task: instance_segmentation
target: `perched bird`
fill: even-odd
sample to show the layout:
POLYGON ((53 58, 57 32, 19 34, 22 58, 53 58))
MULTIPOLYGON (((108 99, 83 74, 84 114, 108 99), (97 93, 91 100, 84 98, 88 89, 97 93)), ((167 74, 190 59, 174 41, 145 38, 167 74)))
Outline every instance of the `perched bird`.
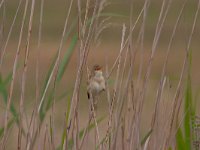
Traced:
POLYGON ((94 104, 95 106, 97 103, 96 97, 103 91, 105 91, 105 81, 102 70, 102 67, 98 65, 94 65, 91 72, 88 83, 87 90, 88 99, 91 99, 92 97, 94 104))

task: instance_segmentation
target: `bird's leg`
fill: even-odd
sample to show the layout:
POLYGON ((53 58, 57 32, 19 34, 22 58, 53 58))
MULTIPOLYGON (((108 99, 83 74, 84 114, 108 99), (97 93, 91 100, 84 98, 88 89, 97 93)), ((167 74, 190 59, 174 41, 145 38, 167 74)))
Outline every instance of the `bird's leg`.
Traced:
POLYGON ((96 150, 97 143, 98 143, 99 146, 100 144, 100 150, 101 148, 100 139, 99 134, 98 123, 97 125, 96 115, 94 107, 94 104, 95 100, 93 100, 97 98, 92 96, 91 97, 93 98, 90 99, 91 105, 91 111, 93 120, 95 125, 95 130, 96 128, 95 133, 95 148, 96 150), (96 141, 99 141, 97 142, 96 141))
POLYGON ((97 108, 98 98, 97 95, 94 99, 94 111, 98 112, 97 111, 97 108))

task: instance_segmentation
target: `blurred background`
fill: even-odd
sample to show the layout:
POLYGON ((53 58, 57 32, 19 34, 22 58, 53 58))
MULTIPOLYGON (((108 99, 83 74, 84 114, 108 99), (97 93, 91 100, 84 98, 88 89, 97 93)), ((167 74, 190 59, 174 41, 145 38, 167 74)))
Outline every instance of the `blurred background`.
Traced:
MULTIPOLYGON (((36 60, 39 56, 39 85, 41 91, 43 87, 51 64, 58 50, 69 5, 69 0, 44 0, 43 20, 42 25, 41 43, 38 49, 38 37, 40 10, 40 1, 36 0, 36 5, 34 15, 33 26, 31 34, 30 48, 25 95, 25 99, 26 111, 29 117, 32 112, 35 99, 35 78, 36 60), (37 52, 39 48, 40 56, 37 52)), ((105 19, 105 28, 101 33, 98 39, 93 41, 90 51, 87 64, 90 69, 95 63, 104 66, 104 72, 107 65, 110 70, 119 52, 120 48, 122 29, 122 25, 125 24, 127 29, 126 33, 128 34, 130 23, 130 15, 134 24, 144 4, 144 0, 108 0, 107 6, 105 6, 101 19, 105 19), (133 11, 131 12, 131 3, 133 11)), ((162 30, 154 60, 150 78, 148 90, 144 107, 142 124, 142 133, 147 131, 149 126, 155 102, 156 92, 160 79, 165 57, 171 34, 181 8, 183 0, 172 0, 171 6, 162 30)), ((166 95, 169 101, 172 97, 181 73, 181 69, 185 55, 185 52, 192 26, 198 2, 197 0, 188 0, 178 26, 174 41, 172 45, 167 68, 167 77, 172 87, 166 95)), ((63 96, 60 100, 56 101, 55 107, 56 137, 60 140, 63 127, 64 116, 67 106, 67 99, 71 98, 74 86, 77 69, 77 63, 79 62, 78 51, 78 43, 71 56, 63 77, 57 88, 56 94, 56 98, 63 96)), ((143 73, 145 72, 152 47, 156 26, 163 1, 157 0, 151 0, 147 14, 144 37, 144 48, 142 52, 139 48, 135 64, 135 70, 133 78, 135 80, 138 74, 140 62, 140 55, 143 55, 144 64, 143 65, 143 73)), ((22 3, 6 50, 1 70, 1 78, 5 79, 12 71, 17 48, 24 6, 25 2, 23 0, 22 3)), ((191 44, 192 56, 192 86, 195 94, 198 95, 200 88, 200 70, 199 66, 200 62, 200 15, 197 22, 191 44)), ((6 0, 4 5, 0 8, 0 25, 1 29, 0 40, 0 45, 1 51, 4 46, 20 0, 6 0)), ((18 111, 21 88, 22 73, 25 51, 26 39, 29 19, 27 16, 21 50, 13 93, 12 100, 18 111)), ((67 52, 75 34, 77 33, 77 2, 74 1, 69 21, 69 25, 67 29, 68 37, 65 38, 62 50, 62 59, 67 52)), ((81 126, 85 126, 88 115, 88 104, 86 92, 87 73, 86 72, 81 85, 80 118, 80 122, 81 126)), ((103 93, 98 104, 98 116, 105 116, 108 112, 108 104, 105 93, 103 93)), ((4 112, 6 107, 3 101, 3 97, 0 95, 0 125, 3 126, 4 112)), ((139 21, 133 33, 133 41, 137 41, 141 23, 139 21)), ((113 81, 116 78, 112 77, 109 80, 110 89, 113 90, 113 81)), ((102 131, 107 124, 106 120, 99 125, 102 131)), ((85 0, 82 1, 82 8, 85 9, 85 0)), ((12 132, 17 131, 17 127, 13 126, 12 132)), ((10 137, 15 142, 15 137, 10 137)), ((101 132, 102 136, 106 133, 101 132)), ((30 16, 30 10, 27 15, 30 16)), ((51 88, 54 86, 51 82, 51 88)), ((9 83, 7 88, 9 92, 9 83)), ((46 117, 47 122, 50 120, 46 117)), ((52 90, 48 90, 48 94, 52 90)), ((9 148, 13 148, 11 144, 9 148)), ((29 3, 29 10, 31 5, 29 3)), ((90 13, 92 13, 93 7, 90 13)))

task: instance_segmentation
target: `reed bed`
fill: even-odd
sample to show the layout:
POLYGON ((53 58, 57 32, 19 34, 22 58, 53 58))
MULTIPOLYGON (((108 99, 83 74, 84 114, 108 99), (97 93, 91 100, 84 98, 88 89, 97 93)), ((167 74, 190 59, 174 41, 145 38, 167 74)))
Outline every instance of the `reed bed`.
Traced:
MULTIPOLYGON (((177 35, 183 25, 190 2, 186 0, 180 2, 176 0, 163 0, 156 6, 159 11, 153 25, 153 35, 147 50, 146 40, 152 17, 149 12, 155 4, 150 0, 146 0, 140 1, 140 8, 137 1, 129 1, 128 16, 115 13, 106 13, 106 9, 112 5, 116 5, 115 2, 107 0, 87 0, 83 1, 79 0, 70 0, 66 2, 65 18, 57 49, 46 73, 41 67, 41 47, 43 40, 43 26, 45 18, 45 7, 49 1, 45 0, 38 1, 32 0, 21 0, 17 1, 16 11, 8 28, 6 25, 6 13, 7 7, 12 3, 7 0, 1 0, 0 5, 1 18, 0 27, 0 74, 1 114, 0 143, 0 149, 5 150, 12 147, 19 150, 26 149, 30 150, 39 149, 65 150, 72 149, 78 150, 82 149, 137 150, 181 150, 200 149, 200 145, 198 107, 196 107, 198 96, 194 96, 192 80, 192 42, 194 38, 195 30, 199 29, 199 17, 200 1, 193 1, 195 5, 185 36, 184 49, 181 50, 184 55, 177 81, 172 88, 171 81, 167 70, 170 65, 170 57, 174 50, 173 46, 179 40, 177 35), (111 58, 105 55, 104 61, 104 75, 106 79, 106 91, 98 99, 98 107, 102 101, 106 103, 103 109, 107 113, 102 113, 94 108, 93 101, 89 102, 82 95, 87 92, 85 87, 90 73, 91 66, 97 63, 95 57, 91 63, 90 59, 93 48, 100 44, 101 35, 115 27, 120 31, 120 41, 119 46, 115 51, 117 57, 111 58), (151 88, 150 82, 152 77, 153 67, 162 37, 167 32, 164 32, 166 24, 170 21, 169 15, 177 3, 181 5, 176 8, 175 21, 171 21, 172 27, 165 38, 164 51, 164 58, 162 62, 158 82, 156 88, 151 88), (66 90, 61 94, 60 89, 68 89, 69 83, 62 84, 72 58, 76 53, 76 61, 73 66, 76 66, 76 73, 72 80, 73 86, 72 90, 66 90), (7 69, 7 54, 9 54, 9 45, 14 40, 17 44, 14 51, 14 55, 11 68, 7 69), (86 118, 81 118, 83 109, 81 104, 84 100, 86 104, 92 103, 92 110, 89 106, 88 114, 86 118), (147 116, 150 121, 148 128, 145 132, 141 129, 147 116), (152 114, 144 114, 147 103, 151 103, 153 107, 151 109, 152 114), (33 91, 28 91, 29 76, 28 71, 34 76, 31 83, 33 91), (20 27, 17 35, 12 40, 12 33, 15 32, 16 24, 20 27), (149 90, 155 93, 154 100, 149 101, 149 90), (31 106, 27 106, 28 99, 27 92, 32 94, 31 101, 31 106), (31 51, 35 51, 34 66, 30 62, 32 55, 31 51), (56 112, 62 109, 64 115, 58 116, 56 112), (116 23, 112 18, 124 18, 116 23), (20 87, 16 88, 16 82, 20 82, 20 87), (64 104, 61 108, 58 104, 62 101, 64 104), (35 47, 31 42, 36 38, 35 47), (36 20, 34 17, 35 14, 39 14, 36 20), (65 50, 65 43, 67 42, 67 50, 65 50), (57 124, 63 127, 57 129, 57 124), (58 123, 58 117, 61 121, 63 123, 58 123), (18 91, 19 98, 15 96, 18 91), (145 56, 146 51, 150 54, 145 56), (33 27, 37 27, 37 32, 33 27), (45 77, 40 76, 45 73, 45 77), (103 127, 100 126, 104 123, 103 127)), ((99 52, 95 52, 97 57, 99 52)))

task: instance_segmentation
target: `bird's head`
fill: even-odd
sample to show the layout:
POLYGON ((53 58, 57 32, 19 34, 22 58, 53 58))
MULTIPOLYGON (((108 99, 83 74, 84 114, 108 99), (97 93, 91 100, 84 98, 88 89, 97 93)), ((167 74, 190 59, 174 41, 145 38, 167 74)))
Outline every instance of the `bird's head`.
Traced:
POLYGON ((93 68, 94 71, 102 71, 102 67, 99 65, 94 65, 93 68))
POLYGON ((99 65, 94 65, 93 67, 93 71, 94 75, 102 75, 102 67, 99 65))

